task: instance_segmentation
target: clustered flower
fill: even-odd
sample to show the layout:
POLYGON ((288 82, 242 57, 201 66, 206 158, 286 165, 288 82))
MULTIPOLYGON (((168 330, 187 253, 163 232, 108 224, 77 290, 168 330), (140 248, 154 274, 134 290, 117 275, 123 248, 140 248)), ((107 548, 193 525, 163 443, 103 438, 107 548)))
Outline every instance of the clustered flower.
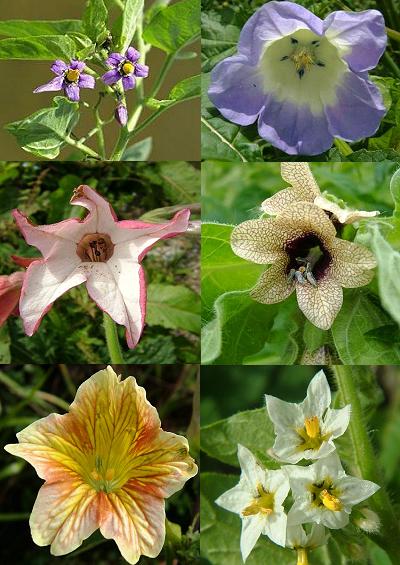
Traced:
MULTIPOLYGON (((95 78, 89 74, 83 72, 85 69, 85 62, 72 59, 68 66, 63 60, 55 60, 50 69, 56 74, 56 77, 47 83, 36 88, 33 93, 63 90, 68 99, 74 102, 80 101, 80 88, 88 88, 93 89, 95 86, 95 78)), ((114 85, 121 82, 123 90, 125 91, 135 88, 136 84, 136 78, 147 78, 149 71, 149 67, 138 62, 141 55, 133 46, 129 47, 124 55, 115 52, 110 54, 105 63, 111 70, 102 75, 101 79, 107 85, 114 85)), ((115 116, 118 122, 124 126, 127 122, 128 115, 126 105, 120 101, 120 93, 116 91, 118 101, 115 116)))
POLYGON ((245 127, 257 121, 259 135, 275 146, 289 154, 316 155, 330 148, 335 137, 351 142, 375 134, 386 111, 379 88, 369 79, 368 71, 375 68, 386 47, 387 38, 383 15, 377 10, 366 10, 361 12, 335 11, 322 20, 301 5, 287 1, 271 1, 260 7, 245 24, 241 32, 236 54, 224 59, 213 68, 208 96, 225 119, 245 127))
MULTIPOLYGON (((239 515, 242 521, 242 528, 240 544, 243 561, 248 557, 261 535, 265 535, 278 545, 295 549, 298 554, 298 563, 307 564, 307 551, 326 543, 329 535, 325 529, 340 529, 347 526, 354 506, 372 496, 381 487, 373 482, 347 475, 343 468, 333 440, 343 434, 349 425, 351 405, 338 409, 331 409, 331 392, 325 374, 320 370, 310 382, 305 400, 299 404, 286 402, 267 394, 266 401, 267 412, 274 426, 276 437, 272 452, 275 458, 281 463, 291 463, 276 470, 269 470, 263 467, 246 447, 238 444, 238 458, 241 469, 241 476, 238 484, 220 496, 215 502, 223 508, 239 515), (302 466, 294 464, 304 460, 315 460, 313 464, 302 466), (289 492, 292 502, 287 514, 284 505, 289 506, 289 492)), ((367 507, 362 512, 369 512, 367 507)))
POLYGON ((321 194, 307 163, 288 162, 281 164, 282 178, 293 185, 262 202, 262 210, 273 217, 255 219, 243 222, 234 228, 231 238, 231 245, 235 254, 254 263, 271 265, 261 276, 255 287, 249 293, 254 300, 266 304, 277 303, 287 298, 295 291, 299 307, 313 325, 327 331, 332 325, 342 305, 343 299, 342 287, 349 288, 364 286, 372 280, 374 274, 372 270, 376 265, 375 257, 366 247, 337 237, 337 229, 344 223, 350 223, 369 216, 374 216, 378 212, 353 211, 344 209, 321 194))

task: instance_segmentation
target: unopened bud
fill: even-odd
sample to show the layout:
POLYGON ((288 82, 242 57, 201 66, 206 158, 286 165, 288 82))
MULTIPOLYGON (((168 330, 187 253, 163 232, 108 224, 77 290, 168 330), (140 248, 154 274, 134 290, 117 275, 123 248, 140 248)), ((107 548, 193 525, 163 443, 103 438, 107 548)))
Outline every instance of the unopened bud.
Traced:
POLYGON ((120 125, 125 126, 127 122, 128 118, 128 114, 126 106, 122 103, 119 103, 115 111, 115 117, 116 119, 120 125))
POLYGON ((358 514, 354 521, 355 525, 361 529, 368 533, 378 533, 380 528, 380 519, 378 515, 368 507, 364 507, 358 510, 358 514))

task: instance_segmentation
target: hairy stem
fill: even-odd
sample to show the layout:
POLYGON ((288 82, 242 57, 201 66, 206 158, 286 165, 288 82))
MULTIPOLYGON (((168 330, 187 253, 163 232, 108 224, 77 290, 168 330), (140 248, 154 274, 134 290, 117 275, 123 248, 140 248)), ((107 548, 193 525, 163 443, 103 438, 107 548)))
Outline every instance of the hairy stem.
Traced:
POLYGON ((124 364, 124 361, 121 350, 117 331, 116 324, 108 314, 104 312, 103 317, 103 323, 105 331, 106 341, 111 363, 116 364, 124 364))
MULTIPOLYGON (((383 473, 379 469, 379 465, 368 435, 367 428, 363 418, 362 410, 355 382, 355 374, 360 372, 360 378, 365 378, 366 367, 333 366, 333 369, 340 394, 344 404, 351 404, 351 417, 348 430, 350 435, 357 471, 360 477, 374 482, 381 485, 383 473)), ((374 511, 379 515, 381 522, 380 534, 371 536, 373 540, 383 548, 391 558, 394 565, 398 562, 395 557, 400 555, 400 534, 397 519, 385 487, 381 487, 371 498, 369 503, 374 511)))
POLYGON ((64 139, 65 142, 76 149, 77 149, 88 156, 97 160, 101 160, 101 156, 96 152, 91 149, 78 140, 75 140, 69 136, 66 136, 64 139))

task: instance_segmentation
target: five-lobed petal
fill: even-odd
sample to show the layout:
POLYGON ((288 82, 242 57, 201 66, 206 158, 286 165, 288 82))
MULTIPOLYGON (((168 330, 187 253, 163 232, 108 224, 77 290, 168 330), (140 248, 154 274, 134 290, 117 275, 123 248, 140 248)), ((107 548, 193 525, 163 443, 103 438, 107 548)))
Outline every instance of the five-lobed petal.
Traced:
POLYGON ((144 326, 146 303, 145 280, 141 260, 157 241, 175 236, 187 230, 190 211, 185 209, 179 212, 167 223, 155 224, 132 220, 118 221, 114 211, 106 200, 88 186, 82 185, 75 190, 70 204, 84 206, 89 212, 83 220, 74 218, 50 225, 34 226, 18 209, 12 213, 28 244, 36 246, 44 257, 35 261, 28 268, 22 289, 20 304, 20 312, 27 335, 32 335, 38 328, 42 318, 58 297, 71 288, 85 282, 89 294, 99 307, 110 315, 117 323, 125 326, 128 346, 132 349, 137 344, 144 326))
POLYGON ((110 367, 96 373, 80 386, 67 415, 52 414, 35 422, 17 434, 19 443, 5 446, 6 451, 23 458, 34 466, 39 476, 46 481, 40 490, 31 515, 30 523, 33 540, 40 546, 51 544, 51 554, 63 555, 74 550, 97 529, 107 538, 115 540, 124 558, 130 563, 136 563, 142 554, 153 558, 161 551, 165 536, 165 520, 164 499, 181 489, 186 481, 197 473, 197 468, 190 455, 186 438, 162 430, 156 409, 147 401, 145 390, 138 386, 134 378, 130 377, 122 381, 110 367))
POLYGON ((238 457, 241 468, 241 475, 239 483, 234 487, 221 495, 215 502, 223 508, 239 515, 242 520, 242 530, 240 544, 243 561, 245 561, 254 547, 261 534, 268 536, 275 543, 285 547, 287 517, 284 510, 283 505, 289 491, 289 485, 287 477, 283 471, 270 471, 261 467, 252 453, 244 446, 238 444, 238 457))
POLYGON ((335 450, 334 440, 345 432, 348 426, 350 418, 350 404, 340 409, 331 409, 331 391, 324 373, 321 369, 312 379, 307 390, 307 395, 303 402, 297 404, 284 401, 266 394, 266 405, 268 414, 274 425, 275 432, 277 436, 273 448, 273 452, 279 460, 289 463, 297 463, 303 459, 319 459, 327 456, 335 450))

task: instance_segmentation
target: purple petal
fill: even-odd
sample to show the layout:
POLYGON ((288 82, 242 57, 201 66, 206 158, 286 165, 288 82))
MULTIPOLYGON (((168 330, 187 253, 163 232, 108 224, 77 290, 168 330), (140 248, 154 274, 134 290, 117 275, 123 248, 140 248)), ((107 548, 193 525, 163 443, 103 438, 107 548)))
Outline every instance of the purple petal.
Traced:
POLYGON ((79 86, 75 84, 66 84, 64 88, 67 96, 70 100, 75 102, 79 101, 80 95, 79 90, 79 86))
POLYGON ((149 68, 147 65, 143 65, 138 63, 135 63, 135 68, 134 72, 135 76, 144 78, 148 77, 149 72, 149 68))
POLYGON ((134 88, 136 84, 136 80, 134 76, 133 75, 129 75, 122 78, 122 82, 124 90, 129 90, 134 88))
POLYGON ((253 124, 265 103, 266 96, 263 92, 262 83, 262 77, 257 73, 257 69, 248 65, 244 57, 240 55, 226 58, 213 69, 210 87, 208 91, 209 98, 225 118, 237 124, 244 125, 253 124))
POLYGON ((341 56, 349 65, 352 70, 359 72, 365 71, 376 67, 380 58, 384 52, 387 41, 384 18, 380 12, 376 10, 367 10, 360 12, 351 12, 339 11, 331 13, 324 22, 325 35, 337 48, 341 56))
POLYGON ((275 100, 271 94, 266 100, 265 107, 260 115, 258 123, 258 129, 260 136, 267 140, 273 145, 289 154, 293 155, 297 154, 304 155, 316 155, 325 151, 331 147, 333 140, 333 135, 328 128, 328 122, 324 114, 320 115, 314 115, 305 105, 299 106, 289 102, 282 102, 275 100))
POLYGON ((291 34, 300 29, 308 29, 319 35, 323 34, 323 21, 305 8, 292 2, 284 1, 272 1, 265 4, 254 13, 244 26, 241 32, 238 47, 238 52, 248 57, 250 63, 254 65, 258 63, 261 55, 264 51, 266 41, 273 41, 291 34))
POLYGON ((57 60, 52 64, 51 69, 56 75, 60 75, 64 73, 67 70, 68 66, 61 60, 57 60))
POLYGON ((115 111, 115 115, 116 119, 122 126, 126 125, 128 118, 128 114, 126 106, 121 103, 117 107, 115 111))
POLYGON ((85 63, 81 61, 77 60, 71 60, 71 62, 69 68, 76 70, 81 71, 85 68, 85 63))
POLYGON ((135 62, 140 58, 140 54, 135 48, 131 47, 129 47, 126 52, 126 58, 130 60, 131 62, 135 62))
POLYGON ((87 74, 81 73, 78 82, 79 88, 88 88, 93 89, 95 86, 95 78, 92 76, 87 74))
POLYGON ((36 88, 36 89, 32 92, 37 93, 45 91, 57 91, 62 89, 63 88, 64 78, 63 76, 57 76, 47 83, 36 88))
POLYGON ((110 85, 111 85, 117 82, 121 77, 120 73, 117 70, 113 69, 104 74, 101 78, 105 84, 110 85))
POLYGON ((333 136, 337 136, 349 141, 356 141, 362 138, 371 136, 376 132, 382 119, 386 112, 380 91, 374 84, 358 75, 350 71, 346 74, 344 79, 336 93, 337 99, 335 106, 325 107, 325 113, 329 123, 329 128, 333 136))
POLYGON ((106 60, 106 64, 111 67, 117 67, 123 60, 124 62, 125 57, 118 53, 111 53, 107 59, 106 60))

